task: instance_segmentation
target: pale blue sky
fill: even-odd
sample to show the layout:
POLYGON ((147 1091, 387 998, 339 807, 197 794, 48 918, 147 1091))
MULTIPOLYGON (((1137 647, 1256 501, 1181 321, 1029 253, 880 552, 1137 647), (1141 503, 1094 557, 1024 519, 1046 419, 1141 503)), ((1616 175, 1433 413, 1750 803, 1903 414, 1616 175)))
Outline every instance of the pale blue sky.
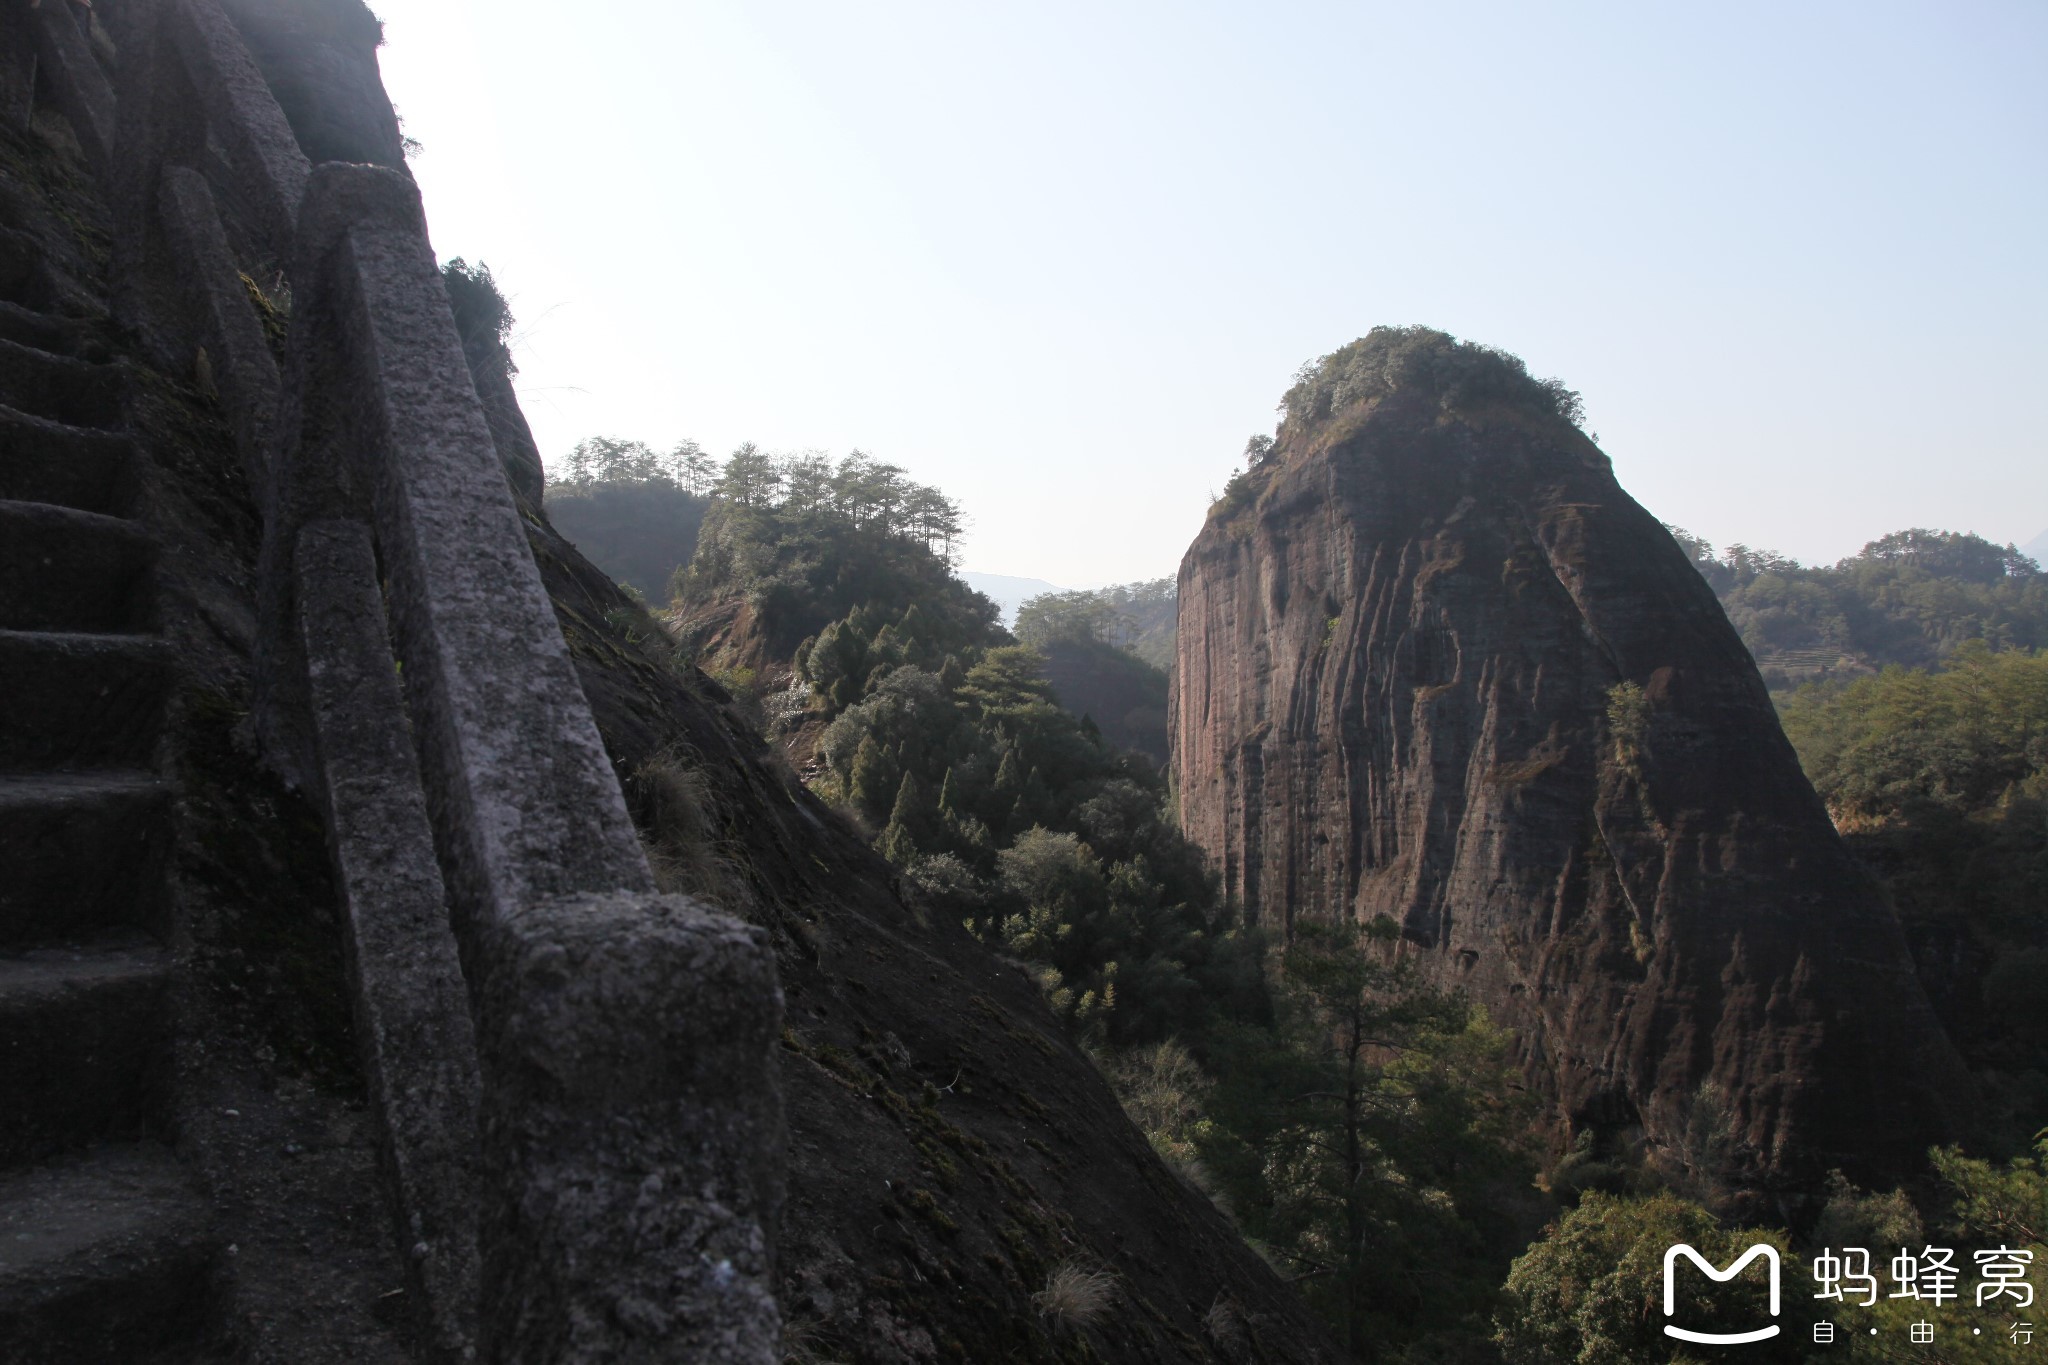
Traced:
POLYGON ((1251 432, 1267 429, 1294 368, 1381 323, 1423 322, 1510 350, 1575 386, 1626 487, 1657 514, 1706 536, 1831 561, 1887 530, 1926 524, 2025 542, 2048 526, 2048 3, 1935 4, 1119 3, 538 3, 526 0, 370 0, 387 24, 384 79, 423 152, 416 162, 438 251, 489 262, 520 314, 520 395, 548 458, 589 434, 844 451, 857 445, 960 497, 973 521, 967 566, 1079 585, 1171 574, 1251 432))

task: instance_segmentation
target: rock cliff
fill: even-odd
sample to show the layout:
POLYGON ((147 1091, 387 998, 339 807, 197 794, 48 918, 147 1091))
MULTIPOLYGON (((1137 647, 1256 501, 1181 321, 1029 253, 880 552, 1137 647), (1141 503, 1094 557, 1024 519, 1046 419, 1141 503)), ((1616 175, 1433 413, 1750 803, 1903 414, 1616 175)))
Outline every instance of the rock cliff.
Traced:
POLYGON ((1847 853, 1785 740, 1756 669, 1709 588, 1663 526, 1621 489, 1604 454, 1575 426, 1576 396, 1528 376, 1518 360, 1423 329, 1381 329, 1303 371, 1271 452, 1227 491, 1183 561, 1172 725, 1182 821, 1250 911, 1269 924, 1310 917, 1393 918, 1412 952, 1511 1026, 1531 1081, 1554 1102, 1559 1137, 1645 1138, 1654 1157, 1757 1189, 1803 1180, 1834 1165, 1875 1177, 1907 1170, 1969 1112, 1968 1083, 1921 990, 1896 919, 1869 873, 1847 853))

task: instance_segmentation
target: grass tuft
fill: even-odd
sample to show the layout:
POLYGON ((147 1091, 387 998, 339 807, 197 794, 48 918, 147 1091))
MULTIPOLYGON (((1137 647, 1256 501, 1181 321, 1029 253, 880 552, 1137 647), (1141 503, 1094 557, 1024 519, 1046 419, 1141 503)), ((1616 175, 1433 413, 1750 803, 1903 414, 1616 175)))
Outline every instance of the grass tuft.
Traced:
POLYGON ((1055 1268, 1049 1275, 1044 1288, 1033 1296, 1034 1307, 1056 1331, 1085 1329, 1101 1322, 1113 1304, 1116 1292, 1114 1275, 1105 1270, 1089 1270, 1076 1261, 1067 1261, 1055 1268))

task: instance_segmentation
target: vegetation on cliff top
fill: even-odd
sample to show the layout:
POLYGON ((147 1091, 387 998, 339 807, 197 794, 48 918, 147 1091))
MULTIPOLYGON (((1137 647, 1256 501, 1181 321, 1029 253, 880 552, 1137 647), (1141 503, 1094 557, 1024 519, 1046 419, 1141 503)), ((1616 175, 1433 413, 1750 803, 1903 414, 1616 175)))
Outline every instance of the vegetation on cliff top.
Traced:
POLYGON ((1580 424, 1585 417, 1581 397, 1560 380, 1534 378, 1519 357, 1500 349, 1457 339, 1449 334, 1426 326, 1381 326, 1343 347, 1302 366, 1280 402, 1284 429, 1304 429, 1363 402, 1407 391, 1432 397, 1445 412, 1467 412, 1490 406, 1504 406, 1580 424))
POLYGON ((789 660, 800 645, 859 609, 872 608, 896 618, 916 607, 918 641, 945 652, 996 643, 1004 638, 994 603, 963 585, 952 573, 952 560, 964 522, 959 506, 937 490, 909 479, 901 468, 855 450, 836 464, 818 452, 775 457, 749 443, 733 451, 718 477, 692 559, 672 586, 680 608, 743 598, 750 605, 771 655, 789 660))
POLYGON ((1226 521, 1258 499, 1283 449, 1343 413, 1398 395, 1423 400, 1441 413, 1468 415, 1502 409, 1582 427, 1585 415, 1581 396, 1558 379, 1536 379, 1517 355, 1424 326, 1376 326, 1365 336, 1301 366, 1280 402, 1279 436, 1253 435, 1244 449, 1245 467, 1233 474, 1207 511, 1210 522, 1226 521))

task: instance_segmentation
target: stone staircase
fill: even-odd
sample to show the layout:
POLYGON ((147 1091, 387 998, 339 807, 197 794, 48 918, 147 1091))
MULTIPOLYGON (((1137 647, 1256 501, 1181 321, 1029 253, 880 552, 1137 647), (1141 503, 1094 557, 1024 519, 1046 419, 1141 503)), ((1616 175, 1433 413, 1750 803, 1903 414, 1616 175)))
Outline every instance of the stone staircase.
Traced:
POLYGON ((154 545, 136 516, 139 454, 122 429, 123 374, 90 321, 63 316, 26 239, 7 233, 0 269, 0 1359, 11 1363, 189 1361, 202 1355, 210 1321, 215 1257, 207 1203, 170 1147, 170 985, 165 865, 170 837, 170 794, 153 769, 173 665, 154 627, 154 545))

